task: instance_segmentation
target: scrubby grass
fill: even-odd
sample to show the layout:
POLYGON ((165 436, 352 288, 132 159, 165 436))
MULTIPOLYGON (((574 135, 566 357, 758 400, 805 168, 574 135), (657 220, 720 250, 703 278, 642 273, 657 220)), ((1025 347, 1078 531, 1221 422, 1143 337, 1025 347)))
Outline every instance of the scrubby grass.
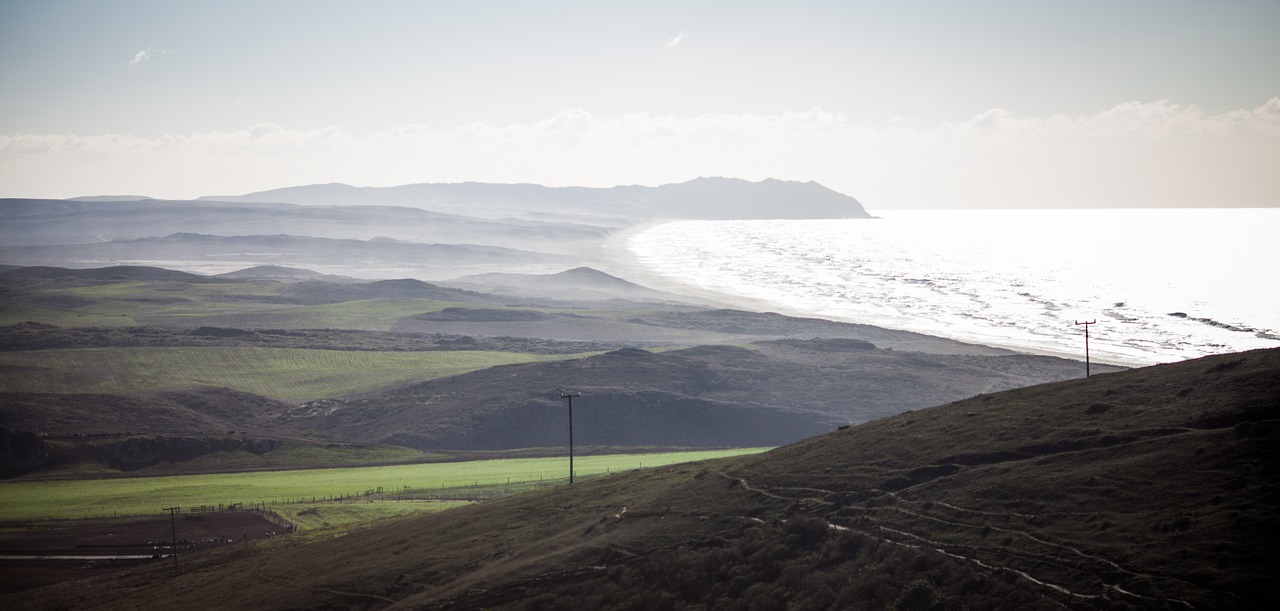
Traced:
POLYGON ((387 298, 352 301, 312 306, 281 306, 265 307, 260 304, 251 310, 242 305, 236 312, 211 311, 196 309, 163 311, 136 315, 141 324, 193 326, 204 325, 256 329, 341 329, 369 331, 389 331, 399 318, 440 310, 446 307, 461 305, 453 302, 411 298, 387 298))
POLYGON ((120 282, 105 284, 39 291, 43 301, 53 304, 66 303, 65 309, 81 318, 113 317, 131 319, 158 313, 194 313, 204 315, 262 309, 273 306, 249 299, 256 296, 273 296, 279 292, 279 286, 245 283, 193 284, 179 282, 120 282))
MULTIPOLYGON (((140 476, 156 476, 239 471, 260 471, 274 469, 309 469, 397 464, 449 460, 447 455, 426 453, 406 447, 376 444, 330 443, 282 439, 271 452, 258 454, 245 450, 219 451, 176 462, 162 461, 133 474, 140 476)), ((119 438, 99 439, 51 439, 45 440, 60 458, 58 466, 39 470, 23 476, 27 479, 72 479, 122 475, 120 470, 109 466, 109 457, 120 442, 119 438)))
POLYGON ((13 303, 0 305, 0 327, 31 321, 44 323, 64 327, 126 327, 138 325, 135 317, 119 314, 110 315, 98 314, 87 314, 83 312, 46 307, 34 304, 13 303))
POLYGON ((385 352, 243 347, 134 347, 28 351, 0 353, 0 367, 36 368, 0 378, 0 392, 133 394, 202 385, 226 387, 280 399, 306 400, 351 394, 427 379, 448 376, 500 365, 568 357, 480 351, 385 352))
POLYGON ((118 282, 93 285, 37 290, 15 303, 0 307, 0 326, 32 320, 65 327, 151 325, 174 326, 214 326, 287 329, 318 328, 388 331, 399 318, 465 304, 418 298, 379 298, 309 306, 272 302, 288 285, 280 283, 243 282, 226 283, 144 282, 118 282))
MULTIPOLYGON (((557 480, 567 477, 568 458, 534 458, 331 469, 322 469, 136 478, 44 481, 13 481, 0 483, 0 521, 21 521, 152 514, 167 506, 213 506, 240 503, 247 505, 261 504, 270 509, 337 498, 360 499, 379 493, 414 493, 447 491, 453 489, 557 480)), ((632 455, 583 456, 574 460, 577 475, 608 473, 765 451, 759 448, 632 455)))
POLYGON ((368 523, 383 519, 419 513, 441 511, 455 507, 470 504, 468 500, 400 500, 387 502, 327 503, 286 505, 274 507, 276 513, 289 520, 301 531, 312 531, 333 528, 339 528, 368 523))

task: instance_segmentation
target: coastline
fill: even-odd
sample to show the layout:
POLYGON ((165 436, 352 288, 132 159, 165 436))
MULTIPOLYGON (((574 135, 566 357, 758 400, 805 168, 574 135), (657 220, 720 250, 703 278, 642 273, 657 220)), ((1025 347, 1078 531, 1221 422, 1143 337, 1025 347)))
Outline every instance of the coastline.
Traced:
POLYGON ((686 283, 660 274, 647 267, 629 245, 632 237, 660 225, 683 220, 679 218, 646 222, 614 233, 606 237, 600 248, 602 255, 599 265, 602 271, 648 288, 671 293, 689 298, 704 305, 761 312, 770 311, 787 314, 765 301, 731 295, 710 290, 703 287, 686 283))
MULTIPOLYGON (((865 325, 890 330, 914 333, 925 336, 1022 354, 1055 357, 1084 363, 1083 354, 1006 342, 992 342, 978 334, 940 334, 933 330, 924 330, 898 325, 888 325, 875 321, 856 320, 822 315, 814 312, 791 308, 765 300, 718 292, 662 275, 649 268, 628 245, 632 237, 663 224, 683 221, 683 218, 647 222, 610 234, 601 245, 601 271, 608 273, 649 288, 684 296, 704 305, 755 312, 771 312, 793 317, 819 319, 842 323, 865 325)), ((1141 367, 1168 361, 1147 361, 1127 360, 1091 355, 1090 362, 1121 367, 1141 367)))

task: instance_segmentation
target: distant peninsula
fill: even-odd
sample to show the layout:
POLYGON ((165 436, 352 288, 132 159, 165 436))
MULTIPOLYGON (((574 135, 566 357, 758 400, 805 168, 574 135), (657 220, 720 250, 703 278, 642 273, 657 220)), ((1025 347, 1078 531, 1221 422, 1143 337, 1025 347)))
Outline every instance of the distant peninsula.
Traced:
POLYGON ((207 196, 198 199, 238 203, 281 203, 305 205, 365 205, 414 207, 453 214, 489 216, 537 213, 553 216, 610 216, 631 220, 680 219, 799 219, 870 218, 859 200, 816 183, 768 179, 757 182, 734 178, 703 177, 685 182, 652 187, 633 185, 604 188, 580 187, 550 187, 533 184, 456 183, 414 184, 390 187, 359 187, 338 183, 291 187, 234 196, 207 196))

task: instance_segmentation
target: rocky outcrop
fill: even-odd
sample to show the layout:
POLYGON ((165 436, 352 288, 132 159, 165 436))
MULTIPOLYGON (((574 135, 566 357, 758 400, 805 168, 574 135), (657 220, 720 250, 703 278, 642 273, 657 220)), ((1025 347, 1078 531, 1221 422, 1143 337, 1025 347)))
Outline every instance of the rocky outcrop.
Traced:
POLYGON ((33 470, 43 465, 49 459, 49 449, 44 440, 34 433, 0 427, 0 477, 8 477, 22 474, 33 470))

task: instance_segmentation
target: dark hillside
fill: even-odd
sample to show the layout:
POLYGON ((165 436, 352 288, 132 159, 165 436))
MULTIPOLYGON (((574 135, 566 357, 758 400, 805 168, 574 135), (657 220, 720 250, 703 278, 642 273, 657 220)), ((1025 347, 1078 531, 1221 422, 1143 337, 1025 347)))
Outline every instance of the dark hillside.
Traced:
POLYGON ((65 435, 78 434, 143 434, 160 433, 180 435, 217 434, 230 430, 269 434, 274 425, 275 418, 289 408, 289 404, 269 398, 224 388, 208 387, 138 396, 95 394, 60 394, 0 393, 0 424, 19 430, 65 435))
POLYGON ((0 600, 12 608, 141 608, 171 605, 177 591, 189 607, 464 609, 703 608, 891 609, 1273 609, 1280 591, 1274 579, 1280 569, 1280 349, 1219 356, 982 396, 844 429, 762 455, 629 473, 324 538, 296 538, 189 557, 181 574, 156 566, 0 600))
POLYGON ((413 298, 488 304, 498 304, 505 301, 500 297, 460 289, 444 287, 414 279, 397 279, 355 283, 337 283, 322 281, 307 280, 289 284, 281 292, 282 297, 306 304, 333 303, 369 299, 394 298, 413 298))
POLYGON ((707 346, 657 353, 629 348, 583 359, 504 366, 353 397, 309 402, 286 413, 280 426, 293 432, 355 441, 391 443, 419 448, 462 449, 496 449, 564 445, 563 410, 558 394, 561 388, 583 392, 575 413, 575 428, 583 444, 740 446, 779 445, 841 426, 992 391, 1080 376, 1079 363, 1046 357, 934 355, 881 350, 857 340, 791 340, 755 344, 751 347, 707 346))
POLYGON ((532 354, 573 354, 622 348, 621 342, 568 342, 530 338, 494 337, 474 337, 454 335, 381 332, 334 329, 246 329, 205 326, 190 328, 147 326, 113 327, 62 327, 44 323, 25 322, 0 327, 0 352, 12 351, 106 347, 263 347, 362 351, 464 351, 485 350, 518 352, 532 354))
POLYGON ((116 266, 82 269, 70 269, 59 267, 37 266, 28 266, 0 271, 0 281, 7 283, 15 282, 58 281, 62 282, 75 281, 104 282, 143 281, 221 282, 218 278, 149 266, 116 266))
POLYGON ((323 279, 333 281, 348 281, 353 279, 336 276, 328 276, 311 270, 271 265, 258 265, 235 271, 219 274, 218 277, 233 279, 251 279, 285 281, 289 281, 323 279))

